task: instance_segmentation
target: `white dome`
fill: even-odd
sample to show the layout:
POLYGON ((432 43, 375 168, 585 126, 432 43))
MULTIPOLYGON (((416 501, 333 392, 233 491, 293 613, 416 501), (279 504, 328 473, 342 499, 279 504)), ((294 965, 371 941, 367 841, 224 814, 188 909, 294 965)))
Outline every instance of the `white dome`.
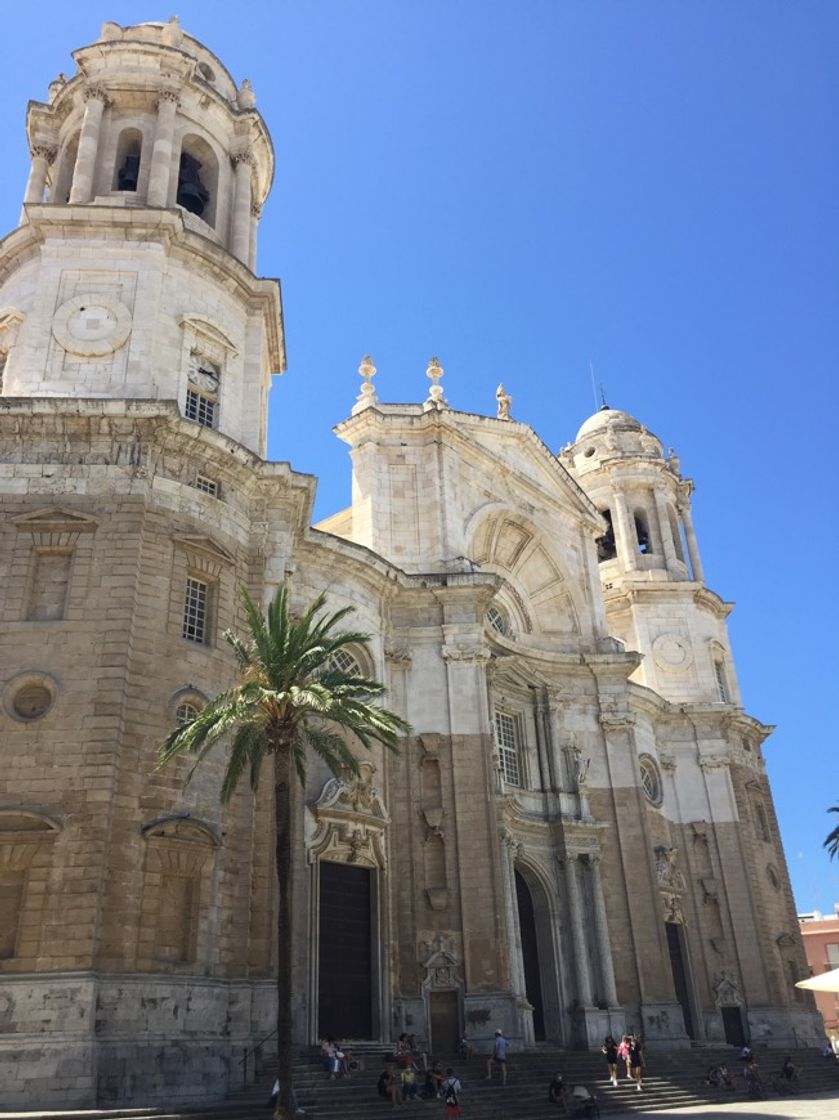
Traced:
POLYGON ((608 422, 617 422, 620 426, 640 431, 642 427, 639 421, 626 412, 609 408, 604 406, 584 422, 577 433, 575 442, 580 441, 583 437, 592 435, 606 428, 608 422))

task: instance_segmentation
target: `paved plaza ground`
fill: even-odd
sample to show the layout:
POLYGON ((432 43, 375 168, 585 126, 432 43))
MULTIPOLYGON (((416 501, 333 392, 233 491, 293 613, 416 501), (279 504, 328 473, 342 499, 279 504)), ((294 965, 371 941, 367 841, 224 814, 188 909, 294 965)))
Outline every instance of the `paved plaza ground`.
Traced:
MULTIPOLYGON (((657 1111, 648 1115, 657 1117, 678 1117, 688 1120, 717 1120, 721 1117, 736 1117, 740 1120, 763 1120, 767 1118, 774 1120, 839 1120, 839 1093, 809 1095, 805 1097, 760 1101, 741 1101, 721 1103, 713 1106, 703 1106, 657 1111)), ((625 1113, 626 1116, 633 1115, 637 1117, 638 1113, 625 1113)))

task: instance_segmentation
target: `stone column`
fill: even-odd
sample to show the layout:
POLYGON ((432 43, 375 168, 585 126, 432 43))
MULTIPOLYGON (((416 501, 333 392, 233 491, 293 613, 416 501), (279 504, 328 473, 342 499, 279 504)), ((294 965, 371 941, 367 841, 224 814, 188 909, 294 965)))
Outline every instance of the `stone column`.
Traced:
POLYGON ((152 153, 147 195, 147 204, 152 207, 164 207, 168 205, 170 184, 173 160, 173 145, 175 121, 178 104, 178 95, 175 90, 165 89, 160 91, 157 106, 158 113, 152 153))
POLYGON ((251 206, 251 216, 250 231, 249 250, 247 263, 252 272, 256 272, 256 262, 257 240, 258 228, 262 213, 262 206, 254 201, 251 206))
POLYGON ((231 230, 230 252, 238 259, 247 265, 250 257, 252 195, 251 186, 253 159, 252 152, 245 150, 233 154, 231 158, 234 165, 234 197, 231 230))
POLYGON ((656 488, 654 495, 660 537, 664 553, 666 566, 669 570, 678 558, 676 552, 666 500, 663 494, 656 488))
POLYGON ((609 1007, 616 1007, 618 1004, 613 965, 600 866, 601 856, 596 855, 588 857, 591 871, 595 934, 604 990, 603 994, 609 1007))
POLYGON ((512 991, 517 997, 525 996, 526 989, 518 912, 514 860, 520 844, 504 829, 501 836, 503 885, 505 906, 505 916, 507 928, 507 942, 510 947, 510 978, 512 991))
POLYGON ((613 504, 617 529, 616 542, 618 556, 625 570, 629 571, 638 570, 638 556, 634 526, 627 505, 625 496, 620 490, 613 490, 613 504))
POLYGON ((700 557, 689 504, 685 504, 680 511, 684 526, 693 579, 698 582, 704 582, 704 574, 700 557))
POLYGON ((86 103, 84 117, 80 135, 69 200, 70 204, 89 203, 92 197, 103 112, 108 102, 104 91, 99 86, 91 85, 83 92, 86 103))
POLYGON ((592 992, 589 965, 586 950, 585 931, 583 923, 582 902, 576 871, 578 857, 574 854, 567 854, 563 860, 572 933, 573 951, 577 984, 577 992, 579 1003, 582 1008, 590 1008, 592 1004, 592 992))
POLYGON ((49 168, 54 161, 57 153, 55 147, 44 145, 32 145, 32 160, 30 172, 25 191, 24 204, 38 204, 42 203, 49 168))

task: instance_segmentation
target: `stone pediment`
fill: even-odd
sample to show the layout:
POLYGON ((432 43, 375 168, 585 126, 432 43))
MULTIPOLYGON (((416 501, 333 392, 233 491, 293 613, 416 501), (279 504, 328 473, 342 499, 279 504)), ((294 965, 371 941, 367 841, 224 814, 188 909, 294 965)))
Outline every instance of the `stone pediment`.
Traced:
POLYGON ((360 763, 358 776, 348 779, 333 777, 327 781, 307 816, 307 846, 310 863, 320 859, 382 868, 386 865, 385 831, 390 819, 380 794, 371 782, 376 769, 371 762, 365 760, 360 763))
POLYGON ((65 510, 58 507, 47 508, 14 517, 13 522, 19 530, 42 533, 47 532, 74 532, 93 531, 98 527, 98 523, 94 518, 81 514, 65 510))
POLYGON ((233 555, 210 538, 206 536, 196 535, 178 535, 173 539, 187 551, 200 553, 213 559, 228 564, 234 563, 233 555))

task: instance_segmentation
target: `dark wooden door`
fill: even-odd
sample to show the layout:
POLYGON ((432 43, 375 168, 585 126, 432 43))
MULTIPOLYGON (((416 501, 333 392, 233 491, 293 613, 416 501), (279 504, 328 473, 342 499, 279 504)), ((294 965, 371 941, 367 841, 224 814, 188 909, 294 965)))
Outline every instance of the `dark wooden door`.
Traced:
POLYGON ((746 1042, 741 1009, 738 1005, 720 1007, 723 1021, 726 1042, 737 1047, 743 1047, 746 1042))
POLYGON ((321 1036, 331 1036, 337 1039, 371 1039, 373 1018, 372 1012, 373 998, 372 975, 373 941, 371 870, 338 863, 322 862, 320 868, 319 977, 318 1029, 321 1036))
POLYGON ((515 872, 515 879, 527 1001, 533 1006, 533 1026, 536 1040, 545 1040, 545 1029, 537 930, 532 895, 526 882, 519 872, 515 872))
POLYGON ((431 1049, 435 1057, 443 1055, 453 1055, 457 1053, 460 1039, 459 1006, 457 991, 442 991, 429 993, 431 1040, 431 1049))
POLYGON ((689 996, 689 982, 683 949, 682 936, 682 928, 678 923, 665 923, 668 947, 676 997, 682 1008, 684 1020, 685 1030, 689 1038, 694 1039, 695 1035, 693 1019, 689 996))

